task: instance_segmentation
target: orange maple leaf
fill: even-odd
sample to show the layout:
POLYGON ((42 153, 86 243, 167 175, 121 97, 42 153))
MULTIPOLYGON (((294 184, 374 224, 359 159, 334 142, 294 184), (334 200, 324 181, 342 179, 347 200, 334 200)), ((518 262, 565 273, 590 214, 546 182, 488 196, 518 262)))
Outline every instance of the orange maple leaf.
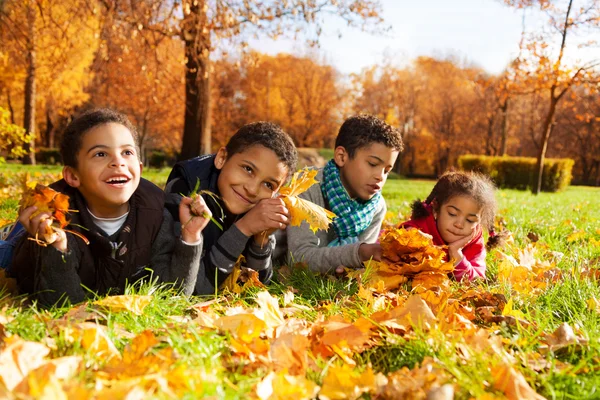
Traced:
POLYGON ((55 232, 62 231, 71 233, 81 238, 86 244, 90 244, 86 237, 79 233, 71 230, 64 229, 70 222, 66 215, 70 212, 75 212, 78 210, 69 210, 69 197, 46 186, 38 184, 32 189, 26 187, 19 204, 21 210, 35 205, 38 209, 29 217, 32 218, 41 213, 48 213, 51 215, 52 223, 42 235, 42 241, 38 237, 30 238, 40 245, 45 246, 54 242, 57 238, 55 232))
POLYGON ((306 168, 296 172, 293 176, 290 184, 279 191, 280 196, 289 210, 291 215, 290 226, 300 226, 303 221, 307 222, 311 230, 315 232, 320 229, 327 230, 330 223, 336 215, 332 212, 311 202, 298 197, 302 193, 318 181, 314 179, 318 170, 306 168))

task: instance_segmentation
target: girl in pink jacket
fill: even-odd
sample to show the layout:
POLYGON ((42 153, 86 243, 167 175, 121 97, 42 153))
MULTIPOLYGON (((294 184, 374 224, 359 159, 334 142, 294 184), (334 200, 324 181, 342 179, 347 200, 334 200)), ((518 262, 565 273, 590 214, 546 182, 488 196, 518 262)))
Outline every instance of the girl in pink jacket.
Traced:
POLYGON ((482 233, 482 228, 488 229, 489 235, 487 246, 488 250, 502 243, 502 235, 497 235, 494 230, 494 218, 497 207, 495 197, 495 186, 487 176, 476 173, 460 171, 445 172, 439 179, 427 199, 422 203, 419 199, 412 204, 412 215, 410 220, 399 225, 405 228, 416 228, 423 232, 433 236, 434 245, 447 245, 447 251, 449 259, 454 261, 455 268, 453 273, 456 280, 472 280, 479 277, 485 278, 486 264, 486 248, 482 233))

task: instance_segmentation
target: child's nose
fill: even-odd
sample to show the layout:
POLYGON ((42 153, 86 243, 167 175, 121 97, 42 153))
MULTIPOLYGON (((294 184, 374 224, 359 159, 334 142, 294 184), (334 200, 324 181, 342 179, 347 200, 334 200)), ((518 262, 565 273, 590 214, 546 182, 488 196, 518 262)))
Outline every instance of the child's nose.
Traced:
POLYGON ((121 166, 125 164, 125 160, 122 156, 118 155, 117 155, 113 158, 112 163, 112 165, 115 166, 121 166))
POLYGON ((250 197, 254 197, 258 194, 259 188, 259 184, 252 182, 250 182, 244 186, 245 189, 247 193, 250 197))

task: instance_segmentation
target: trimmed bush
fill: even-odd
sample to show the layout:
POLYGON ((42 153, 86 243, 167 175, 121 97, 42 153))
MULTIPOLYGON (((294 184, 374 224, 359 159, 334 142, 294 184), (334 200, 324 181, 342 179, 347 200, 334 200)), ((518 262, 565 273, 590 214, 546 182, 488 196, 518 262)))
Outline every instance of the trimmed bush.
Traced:
POLYGON ((42 164, 54 165, 61 164, 62 160, 59 148, 47 148, 41 147, 36 149, 36 162, 42 164))
MULTIPOLYGON (((510 188, 524 190, 532 189, 537 182, 536 159, 529 157, 510 157, 506 156, 502 157, 471 155, 463 155, 458 158, 458 165, 460 169, 476 171, 489 175, 499 188, 510 188)), ((575 161, 571 159, 545 159, 542 180, 542 191, 549 192, 555 192, 563 190, 570 184, 572 177, 572 169, 575 161)))

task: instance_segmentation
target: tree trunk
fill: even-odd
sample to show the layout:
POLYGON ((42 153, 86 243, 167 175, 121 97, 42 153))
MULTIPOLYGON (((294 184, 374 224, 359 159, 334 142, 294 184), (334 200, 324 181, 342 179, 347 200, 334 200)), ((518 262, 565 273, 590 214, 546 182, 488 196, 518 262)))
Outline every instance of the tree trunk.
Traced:
POLYGON ((502 117, 502 124, 501 141, 501 145, 500 156, 505 156, 507 153, 507 146, 508 124, 508 113, 509 99, 507 98, 501 108, 502 112, 503 112, 502 117))
POLYGON ((16 122, 13 105, 12 104, 10 92, 10 89, 7 89, 7 105, 9 110, 11 122, 11 124, 15 125, 17 123, 16 122))
POLYGON ((493 140, 495 116, 496 116, 495 111, 493 115, 489 118, 488 119, 487 135, 486 142, 486 147, 485 154, 489 156, 493 156, 492 152, 493 148, 492 143, 493 140))
POLYGON ((46 110, 46 125, 45 144, 47 148, 53 148, 55 140, 55 126, 53 121, 54 119, 54 114, 55 114, 53 101, 51 99, 47 101, 46 110))
POLYGON ((183 36, 185 43, 185 52, 187 60, 186 67, 186 100, 182 146, 179 159, 184 160, 203 154, 209 154, 211 150, 210 105, 209 57, 210 51, 209 35, 203 32, 207 17, 204 11, 204 1, 190 3, 190 13, 184 20, 183 36))
POLYGON ((35 21, 36 17, 35 12, 34 5, 29 2, 27 6, 28 39, 27 42, 27 72, 25 84, 24 119, 24 127, 27 134, 31 135, 31 142, 24 145, 23 147, 26 153, 23 159, 23 164, 28 164, 35 165, 35 116, 36 94, 36 62, 35 39, 35 21))
POLYGON ((552 94, 550 107, 548 113, 544 122, 542 134, 542 140, 540 148, 538 155, 536 167, 537 174, 537 178, 536 183, 532 189, 533 194, 539 194, 541 191, 544 164, 545 156, 550 136, 552 131, 553 125, 553 121, 558 100, 552 94))

